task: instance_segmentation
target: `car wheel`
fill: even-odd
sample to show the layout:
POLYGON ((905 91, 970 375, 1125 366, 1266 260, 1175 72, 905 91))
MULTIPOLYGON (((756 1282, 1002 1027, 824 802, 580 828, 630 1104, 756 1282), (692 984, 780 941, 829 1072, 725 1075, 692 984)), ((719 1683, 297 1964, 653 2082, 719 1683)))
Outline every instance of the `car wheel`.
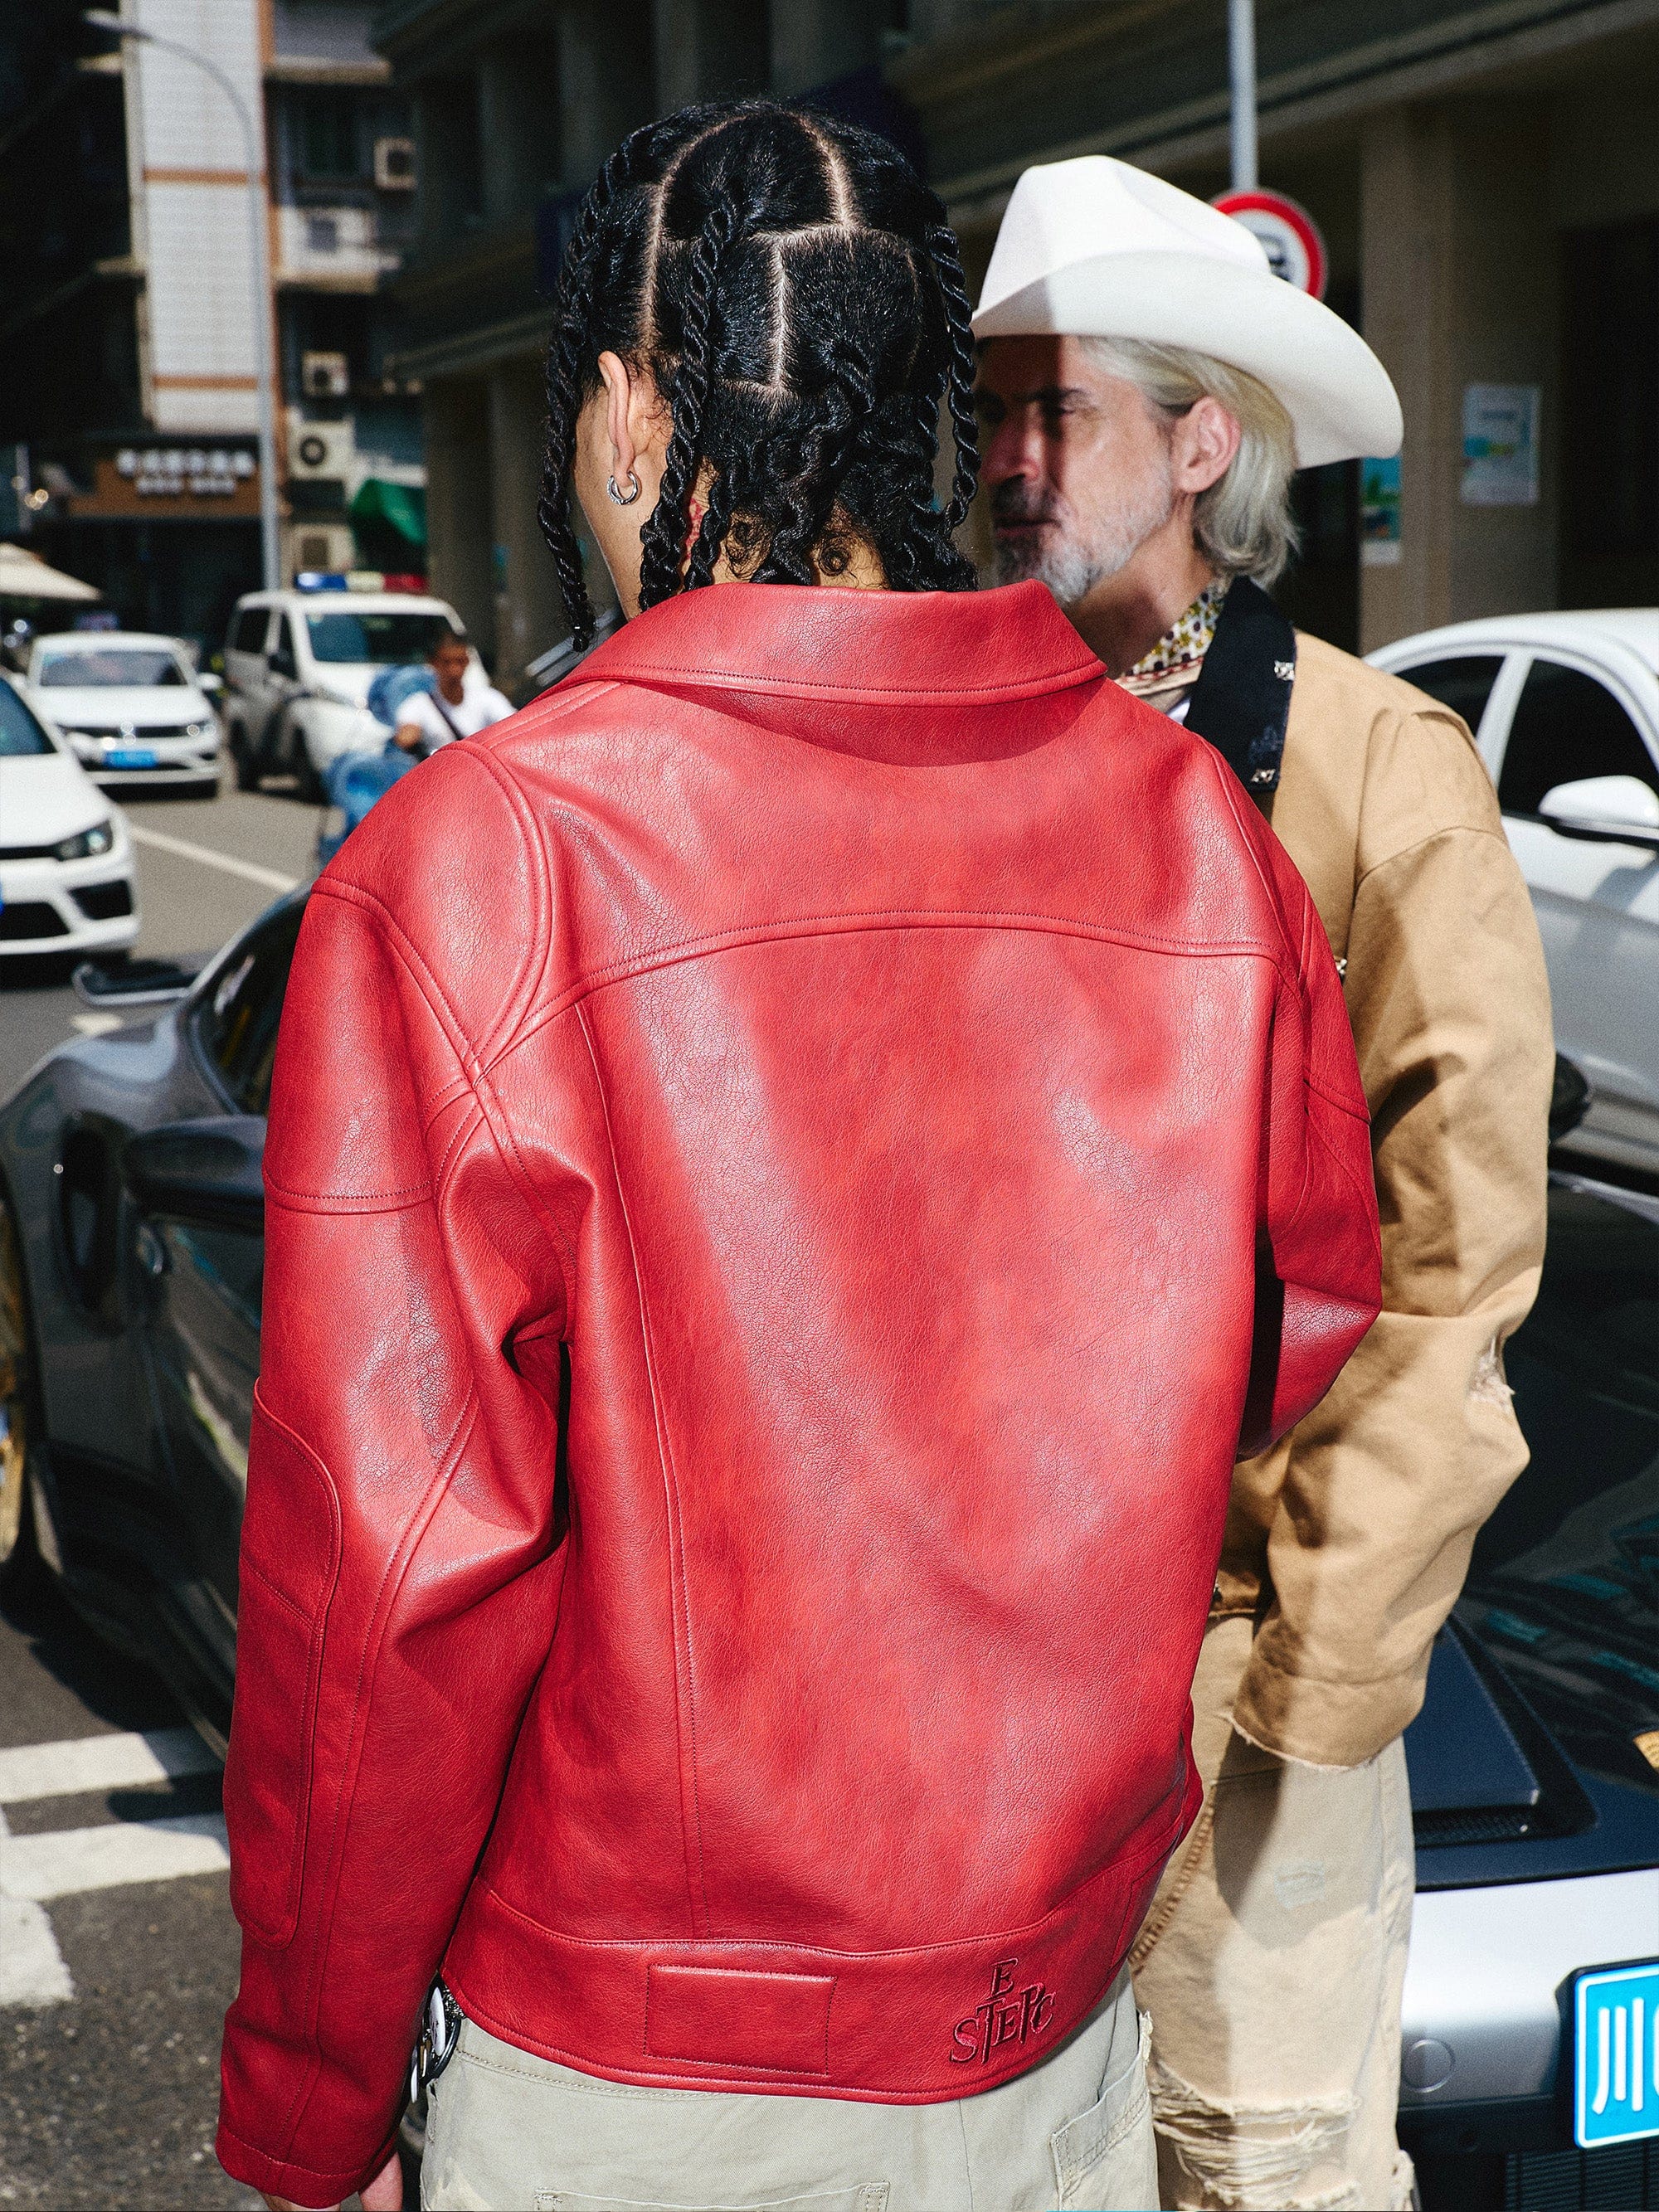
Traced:
POLYGON ((26 1294, 19 1241, 9 1206, 0 1195, 0 1585, 13 1585, 22 1578, 33 1553, 29 1500, 29 1462, 35 1427, 35 1406, 26 1294))
POLYGON ((313 762, 303 728, 297 720, 290 716, 288 720, 282 750, 295 781, 296 795, 303 804, 320 805, 324 795, 321 778, 313 762))
POLYGON ((257 791, 259 784, 258 763, 249 742, 245 726, 239 720, 229 725, 228 741, 233 763, 237 790, 244 792, 257 791))

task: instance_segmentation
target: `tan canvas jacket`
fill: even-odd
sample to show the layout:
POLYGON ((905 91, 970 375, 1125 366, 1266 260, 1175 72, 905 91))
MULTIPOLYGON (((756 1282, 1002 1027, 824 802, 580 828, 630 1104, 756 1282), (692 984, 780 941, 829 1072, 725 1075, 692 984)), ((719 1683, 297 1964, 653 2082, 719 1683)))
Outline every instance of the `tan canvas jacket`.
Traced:
POLYGON ((1340 964, 1370 1107, 1383 1246, 1383 1312, 1325 1400, 1278 1449, 1237 1468, 1218 1582, 1219 1608, 1261 1619, 1234 1714, 1240 1731, 1266 1749, 1321 1765, 1353 1765, 1375 1754, 1404 1729, 1420 1706, 1431 1641, 1462 1589, 1474 1536, 1528 1457, 1503 1374, 1502 1348, 1534 1301, 1545 1241, 1547 1117, 1553 1063, 1548 984, 1526 885, 1505 842, 1493 788, 1462 720, 1421 693, 1312 637, 1301 636, 1279 787, 1265 811, 1311 890, 1340 964))

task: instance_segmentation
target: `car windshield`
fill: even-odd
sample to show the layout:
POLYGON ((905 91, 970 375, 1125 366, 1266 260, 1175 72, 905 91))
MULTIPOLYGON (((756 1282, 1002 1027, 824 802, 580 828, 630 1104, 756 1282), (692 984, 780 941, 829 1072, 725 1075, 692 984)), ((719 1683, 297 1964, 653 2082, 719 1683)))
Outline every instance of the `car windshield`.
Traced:
POLYGON ((47 755, 56 750, 50 738, 11 684, 0 678, 0 758, 47 755))
POLYGON ((1615 1198, 1590 1179, 1557 1177, 1551 1192, 1548 1243, 1541 1286, 1534 1312, 1506 1349, 1506 1369, 1532 1461, 1479 1535, 1462 1613, 1481 1639, 1501 1655, 1504 1668, 1583 1765, 1626 1784, 1659 1790, 1659 1776, 1646 1746, 1659 1715, 1659 1198, 1615 1198))
POLYGON ((181 687, 188 681, 176 657, 165 647, 88 647, 44 656, 38 681, 43 688, 181 687))
POLYGON ((312 655, 319 663, 351 664, 395 664, 423 659, 434 634, 448 626, 445 617, 431 613, 351 611, 308 613, 307 618, 312 655))

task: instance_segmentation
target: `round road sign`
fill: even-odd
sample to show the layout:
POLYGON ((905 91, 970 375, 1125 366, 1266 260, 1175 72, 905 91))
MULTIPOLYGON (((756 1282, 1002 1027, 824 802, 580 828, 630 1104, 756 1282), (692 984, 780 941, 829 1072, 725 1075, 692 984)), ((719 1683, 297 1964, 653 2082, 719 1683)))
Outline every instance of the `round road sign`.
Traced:
POLYGON ((1218 210, 1239 221, 1255 235, 1266 250, 1273 273, 1318 299, 1325 295, 1328 259, 1322 234, 1305 210, 1285 195, 1265 190, 1224 192, 1212 203, 1218 210))

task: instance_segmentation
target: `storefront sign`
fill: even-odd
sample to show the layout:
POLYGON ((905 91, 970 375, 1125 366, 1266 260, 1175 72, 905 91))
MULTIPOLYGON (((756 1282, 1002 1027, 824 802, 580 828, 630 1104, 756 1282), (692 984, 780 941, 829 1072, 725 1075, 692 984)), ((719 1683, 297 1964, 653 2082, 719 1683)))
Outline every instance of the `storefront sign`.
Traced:
POLYGON ((68 513, 78 519, 210 520, 258 516, 258 459, 246 446, 221 441, 146 446, 129 445, 94 455, 91 489, 79 492, 64 502, 68 513))
POLYGON ((1361 464, 1361 565, 1370 567, 1399 565, 1402 556, 1401 523, 1401 463, 1399 456, 1364 459, 1361 464))
POLYGON ((1273 274, 1318 299, 1325 295, 1329 259, 1322 234, 1308 212, 1287 196, 1261 189, 1224 193, 1212 203, 1218 210, 1240 222, 1262 244, 1273 274))
POLYGON ((1541 392, 1537 386, 1471 384, 1464 387, 1462 410, 1463 454, 1461 498, 1463 504, 1488 507, 1536 505, 1539 499, 1539 422, 1541 392))

